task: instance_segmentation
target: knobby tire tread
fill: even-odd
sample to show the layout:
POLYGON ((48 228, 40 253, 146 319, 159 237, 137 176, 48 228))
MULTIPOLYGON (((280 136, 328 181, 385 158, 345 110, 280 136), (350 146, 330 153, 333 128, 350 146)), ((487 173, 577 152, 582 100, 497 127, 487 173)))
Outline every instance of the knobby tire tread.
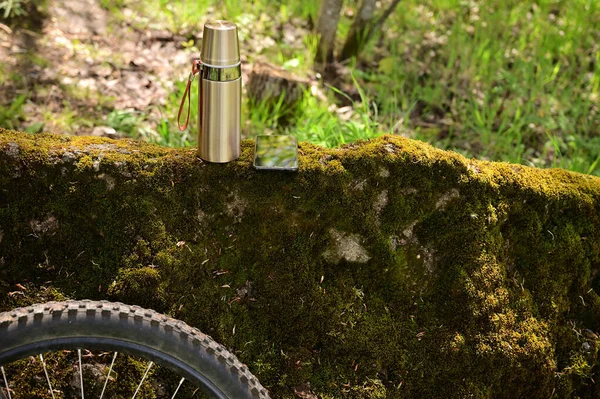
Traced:
POLYGON ((22 347, 31 346, 51 340, 75 337, 86 339, 90 337, 113 339, 126 343, 142 345, 158 353, 165 353, 189 366, 208 380, 229 399, 269 399, 268 392, 239 360, 224 347, 207 335, 179 320, 174 319, 154 311, 133 305, 103 301, 82 300, 83 301, 50 302, 16 309, 0 314, 0 366, 6 361, 5 355, 22 347))

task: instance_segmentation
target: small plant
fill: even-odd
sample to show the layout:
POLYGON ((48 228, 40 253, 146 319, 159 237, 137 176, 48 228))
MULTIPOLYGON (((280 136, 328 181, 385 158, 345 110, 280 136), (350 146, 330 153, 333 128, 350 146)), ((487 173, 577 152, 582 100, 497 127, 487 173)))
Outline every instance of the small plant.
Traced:
POLYGON ((5 128, 12 129, 18 129, 20 120, 23 116, 23 105, 27 98, 25 94, 23 94, 16 98, 10 106, 6 107, 0 107, 0 126, 5 128))
POLYGON ((4 0, 0 2, 0 11, 4 10, 3 11, 3 15, 4 19, 7 19, 22 16, 26 16, 27 12, 24 5, 27 0, 4 0))
MULTIPOLYGON (((316 21, 318 14, 320 2, 313 0, 305 0, 303 1, 288 1, 289 6, 288 4, 287 8, 291 8, 295 14, 304 19, 309 21, 313 23, 316 21)), ((288 9, 285 10, 288 12, 288 9)))
POLYGON ((277 129, 279 126, 279 121, 286 116, 287 113, 283 106, 283 101, 285 96, 285 92, 279 96, 278 101, 274 102, 265 100, 257 102, 250 100, 246 101, 246 106, 247 118, 254 130, 260 131, 264 129, 277 129))
POLYGON ((152 143, 167 147, 188 147, 194 144, 195 141, 189 128, 182 132, 177 129, 174 124, 170 123, 167 119, 162 119, 157 126, 155 131, 147 128, 140 131, 140 136, 145 140, 152 143))
POLYGON ((139 135, 139 128, 144 118, 141 113, 133 110, 129 110, 114 110, 108 114, 106 121, 106 125, 113 128, 118 132, 126 135, 130 137, 137 138, 139 135))

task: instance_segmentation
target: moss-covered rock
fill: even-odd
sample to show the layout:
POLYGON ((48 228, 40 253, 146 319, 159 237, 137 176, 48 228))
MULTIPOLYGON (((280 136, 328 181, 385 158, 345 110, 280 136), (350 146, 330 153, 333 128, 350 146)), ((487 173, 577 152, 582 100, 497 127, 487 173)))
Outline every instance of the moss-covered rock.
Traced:
POLYGON ((156 308, 203 330, 234 351, 278 398, 290 398, 309 389, 321 398, 501 398, 598 397, 598 337, 600 309, 600 179, 556 169, 540 170, 517 165, 476 161, 411 140, 389 136, 336 149, 325 149, 302 143, 299 173, 259 172, 251 167, 253 143, 245 140, 240 160, 224 165, 203 163, 192 149, 167 149, 135 141, 47 135, 28 135, 0 129, 0 310, 57 297, 116 299, 156 308))

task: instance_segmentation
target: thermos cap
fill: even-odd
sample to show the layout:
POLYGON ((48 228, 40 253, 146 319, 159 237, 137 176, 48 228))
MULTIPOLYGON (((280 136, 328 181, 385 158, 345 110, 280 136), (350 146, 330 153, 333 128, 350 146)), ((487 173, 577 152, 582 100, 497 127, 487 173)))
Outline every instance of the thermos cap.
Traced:
POLYGON ((201 57, 201 61, 209 66, 222 67, 228 67, 233 66, 239 63, 240 59, 237 27, 234 23, 222 20, 211 20, 204 25, 203 38, 201 57))

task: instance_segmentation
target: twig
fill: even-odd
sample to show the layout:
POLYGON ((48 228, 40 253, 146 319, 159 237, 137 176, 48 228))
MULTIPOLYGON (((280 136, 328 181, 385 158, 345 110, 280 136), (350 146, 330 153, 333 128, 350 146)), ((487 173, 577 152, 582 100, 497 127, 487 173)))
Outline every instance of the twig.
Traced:
POLYGON ((8 33, 8 34, 12 34, 13 32, 8 26, 1 23, 0 24, 0 29, 1 29, 8 33))

